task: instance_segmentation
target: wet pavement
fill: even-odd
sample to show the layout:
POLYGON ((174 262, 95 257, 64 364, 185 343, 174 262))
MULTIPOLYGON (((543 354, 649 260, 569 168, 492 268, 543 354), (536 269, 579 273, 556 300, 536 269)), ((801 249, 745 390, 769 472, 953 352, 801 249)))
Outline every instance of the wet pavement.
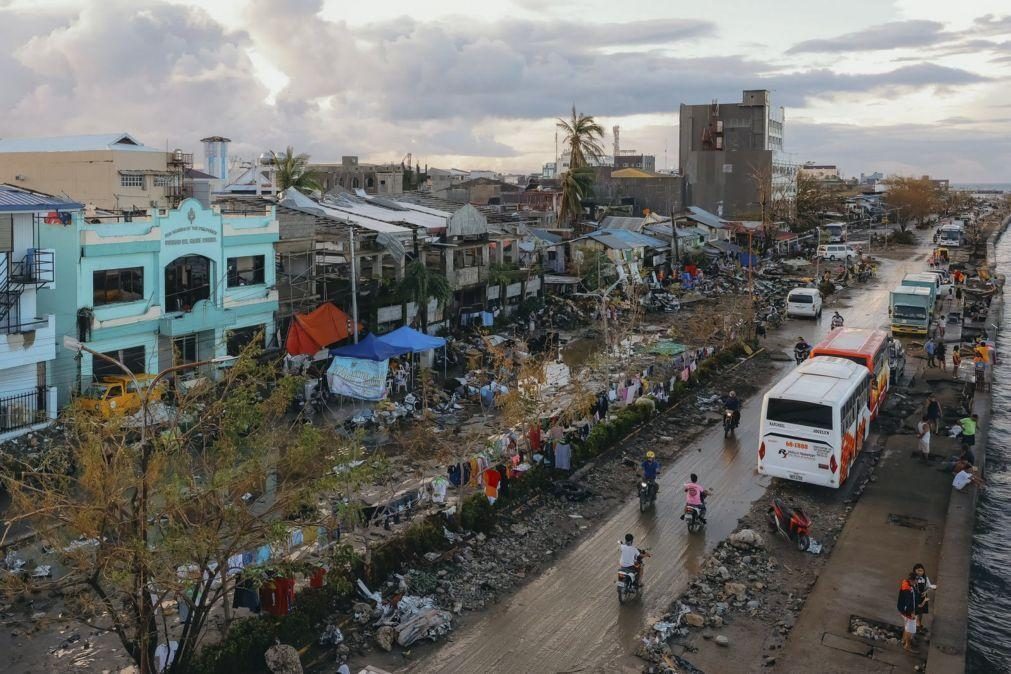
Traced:
MULTIPOLYGON (((638 633, 664 612, 672 600, 680 594, 710 550, 737 527, 737 522, 765 492, 770 478, 757 475, 755 453, 762 396, 781 375, 777 372, 745 404, 736 437, 724 439, 721 427, 715 426, 698 437, 660 476, 661 491, 655 509, 640 514, 637 500, 629 500, 589 537, 509 599, 483 613, 472 616, 465 627, 453 634, 453 640, 427 653, 415 652, 417 659, 399 671, 422 672, 592 672, 641 671, 642 662, 631 656, 638 633), (626 533, 634 533, 637 543, 654 554, 645 567, 646 590, 641 600, 619 606, 614 585, 619 541, 626 533), (684 503, 680 487, 692 472, 699 474, 701 483, 714 493, 709 502, 708 526, 699 534, 689 535, 679 516, 684 503)), ((905 272, 922 269, 926 248, 901 260, 881 260, 878 273, 868 288, 855 287, 850 296, 831 302, 820 321, 789 319, 765 346, 792 354, 792 344, 798 335, 815 344, 828 330, 832 311, 838 308, 850 327, 886 327, 889 290, 897 286, 905 272)), ((780 372, 793 364, 779 363, 780 372)))

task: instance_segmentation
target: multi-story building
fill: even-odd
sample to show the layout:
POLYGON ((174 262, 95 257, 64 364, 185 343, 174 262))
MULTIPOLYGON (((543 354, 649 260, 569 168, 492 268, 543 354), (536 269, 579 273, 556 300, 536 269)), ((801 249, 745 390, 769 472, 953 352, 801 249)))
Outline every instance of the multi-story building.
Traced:
POLYGON ((812 162, 805 162, 798 170, 798 174, 806 176, 818 181, 839 181, 841 178, 837 165, 819 164, 812 162))
POLYGON ((680 120, 679 169, 686 182, 686 202, 723 216, 742 218, 759 216, 763 201, 768 209, 772 201, 792 201, 796 194, 796 167, 783 152, 785 110, 772 107, 770 91, 764 90, 745 90, 740 103, 724 104, 680 105, 680 120))
POLYGON ((105 210, 126 211, 173 207, 182 199, 183 176, 187 168, 192 168, 192 155, 178 150, 170 152, 145 145, 126 133, 40 138, 9 138, 0 140, 0 183, 6 183, 49 194, 59 195, 83 204, 105 210))
MULTIPOLYGON (((51 227, 62 227, 81 209, 81 205, 48 195, 8 185, 0 185, 0 442, 24 433, 56 416, 57 406, 54 392, 46 384, 52 374, 50 367, 56 354, 55 321, 53 314, 40 310, 38 296, 41 289, 56 290, 54 270, 58 259, 54 250, 40 243, 40 232, 51 227)), ((77 263, 75 258, 60 261, 66 266, 77 263)), ((73 294, 73 287, 60 287, 61 292, 73 294)))
MULTIPOLYGON (((50 288, 39 291, 39 307, 55 315, 57 342, 67 335, 125 364, 134 373, 154 373, 177 364, 203 361, 237 353, 262 330, 265 342, 274 338, 274 312, 278 309, 273 245, 278 239, 278 226, 272 206, 259 213, 231 214, 203 207, 196 199, 186 199, 176 210, 153 209, 144 217, 99 216, 83 218, 77 213, 68 224, 45 226, 39 231, 42 248, 55 250, 57 292, 50 288)), ((49 381, 59 387, 60 400, 65 403, 71 391, 85 386, 94 378, 117 373, 113 365, 84 351, 79 356, 65 349, 57 350, 55 372, 62 375, 49 381)))
POLYGON ((358 156, 343 156, 340 163, 311 163, 309 169, 316 174, 324 193, 335 191, 349 191, 362 190, 369 195, 396 195, 404 192, 404 167, 399 164, 377 164, 359 163, 358 156))

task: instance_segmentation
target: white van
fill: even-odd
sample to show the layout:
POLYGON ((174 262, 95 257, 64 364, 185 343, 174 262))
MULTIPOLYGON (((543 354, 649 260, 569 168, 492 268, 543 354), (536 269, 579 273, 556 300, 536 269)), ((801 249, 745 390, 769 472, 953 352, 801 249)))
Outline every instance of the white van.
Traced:
POLYGON ((859 256, 859 252, 847 244, 823 244, 818 246, 817 251, 817 256, 830 260, 844 260, 848 261, 859 256))
POLYGON ((869 433, 870 413, 868 406, 870 391, 870 378, 866 367, 843 358, 823 356, 807 360, 790 372, 765 395, 762 407, 758 461, 759 474, 834 488, 843 484, 869 433))
POLYGON ((819 290, 812 288, 796 288, 791 290, 787 298, 786 312, 787 316, 803 316, 817 318, 821 316, 822 310, 822 298, 819 290))

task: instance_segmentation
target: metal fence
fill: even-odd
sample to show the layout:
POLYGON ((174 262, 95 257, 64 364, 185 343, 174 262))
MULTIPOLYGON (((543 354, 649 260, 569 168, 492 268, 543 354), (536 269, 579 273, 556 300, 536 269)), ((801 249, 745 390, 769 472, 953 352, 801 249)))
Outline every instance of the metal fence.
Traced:
POLYGON ((32 390, 6 397, 0 398, 0 433, 3 433, 29 427, 47 420, 46 408, 48 387, 41 386, 32 390))

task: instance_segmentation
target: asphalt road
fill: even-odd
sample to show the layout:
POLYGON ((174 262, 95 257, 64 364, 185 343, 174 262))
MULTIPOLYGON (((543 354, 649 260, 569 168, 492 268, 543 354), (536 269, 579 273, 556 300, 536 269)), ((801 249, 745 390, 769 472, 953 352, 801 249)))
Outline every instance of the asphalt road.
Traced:
MULTIPOLYGON (((745 403, 736 438, 724 439, 720 425, 708 430, 661 473, 657 508, 640 514, 637 500, 630 499, 591 535, 509 599, 483 613, 453 635, 453 641, 419 657, 400 671, 423 672, 536 672, 540 673, 641 671, 641 662, 631 657, 638 632, 661 615, 697 571, 707 552, 736 528, 737 522, 765 492, 770 479, 756 474, 758 419, 762 396, 781 375, 777 372, 763 388, 745 403), (646 565, 646 589, 641 600, 619 606, 614 585, 620 540, 628 532, 634 533, 638 545, 648 548, 653 556, 646 565), (701 484, 715 493, 709 501, 708 525, 702 534, 689 535, 679 516, 683 505, 682 485, 692 472, 699 474, 701 484)), ((790 319, 766 344, 792 353, 792 344, 800 334, 814 344, 828 331, 832 310, 838 307, 850 327, 883 327, 887 325, 888 291, 898 285, 905 272, 923 269, 926 248, 902 260, 883 260, 871 287, 857 290, 824 312, 821 321, 790 319)), ((779 363, 781 372, 791 364, 779 363)))

